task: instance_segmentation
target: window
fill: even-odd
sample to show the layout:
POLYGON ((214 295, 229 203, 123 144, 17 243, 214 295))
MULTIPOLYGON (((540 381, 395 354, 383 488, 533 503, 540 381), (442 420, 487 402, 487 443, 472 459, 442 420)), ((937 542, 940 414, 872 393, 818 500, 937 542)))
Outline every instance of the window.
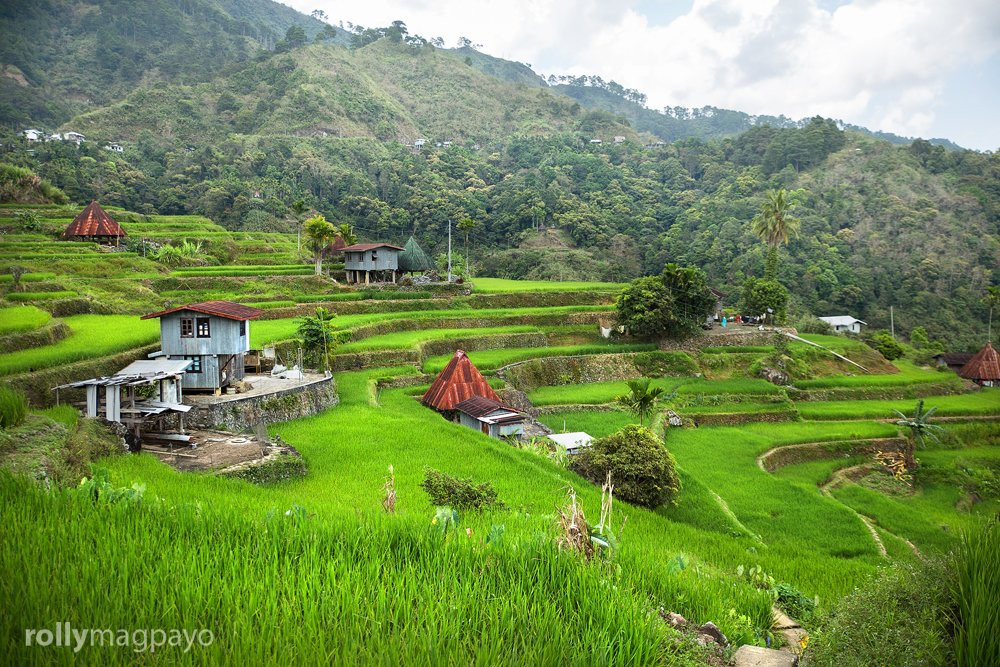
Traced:
POLYGON ((202 356, 185 356, 184 358, 193 362, 187 369, 187 373, 198 374, 202 372, 202 356))
POLYGON ((180 336, 183 338, 188 338, 193 337, 194 333, 193 318, 180 318, 180 336))
POLYGON ((377 250, 372 250, 371 253, 371 258, 372 262, 378 261, 377 260, 377 250))
POLYGON ((247 324, 246 320, 241 320, 240 323, 240 336, 245 338, 246 334, 247 324))
POLYGON ((197 338, 210 338, 210 318, 197 318, 197 338))

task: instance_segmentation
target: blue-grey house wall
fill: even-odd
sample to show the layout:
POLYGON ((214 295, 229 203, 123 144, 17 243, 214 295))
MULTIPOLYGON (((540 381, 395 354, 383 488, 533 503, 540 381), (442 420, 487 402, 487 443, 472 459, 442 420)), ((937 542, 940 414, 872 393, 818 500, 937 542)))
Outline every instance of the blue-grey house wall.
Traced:
POLYGON ((217 389, 244 377, 244 354, 249 351, 250 329, 251 323, 189 311, 178 311, 160 317, 161 337, 161 350, 166 358, 180 358, 201 357, 201 372, 196 373, 189 369, 184 376, 183 389, 217 389), (185 318, 192 318, 194 326, 194 336, 181 338, 181 321, 185 318), (197 319, 209 319, 209 337, 198 337, 197 319), (220 372, 224 366, 227 370, 224 378, 220 372))

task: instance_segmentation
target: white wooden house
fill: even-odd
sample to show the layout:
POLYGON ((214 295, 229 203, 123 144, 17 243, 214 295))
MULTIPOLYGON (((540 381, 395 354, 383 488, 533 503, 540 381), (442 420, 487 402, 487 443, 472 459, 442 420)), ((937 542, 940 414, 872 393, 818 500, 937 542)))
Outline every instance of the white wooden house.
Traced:
POLYGON ((819 319, 829 324, 836 332, 858 334, 861 332, 861 326, 868 323, 847 315, 842 316, 827 316, 819 317, 819 319))

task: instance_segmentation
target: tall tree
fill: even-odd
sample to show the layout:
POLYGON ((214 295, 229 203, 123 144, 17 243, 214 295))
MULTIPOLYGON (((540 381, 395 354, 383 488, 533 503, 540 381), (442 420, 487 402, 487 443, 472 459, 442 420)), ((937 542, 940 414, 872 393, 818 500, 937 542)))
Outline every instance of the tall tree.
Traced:
POLYGON ((303 215, 307 209, 304 199, 299 198, 292 203, 291 208, 296 220, 297 232, 297 252, 301 252, 301 239, 303 215))
POLYGON ((457 224, 458 230, 464 232, 465 249, 464 253, 465 257, 466 270, 471 272, 470 268, 471 264, 469 260, 468 249, 469 233, 476 227, 476 223, 473 219, 466 217, 457 224))
POLYGON ((357 243, 357 237, 353 230, 353 228, 349 223, 344 223, 336 227, 335 232, 335 237, 339 237, 344 241, 345 245, 349 246, 357 243))
POLYGON ((794 204, 791 200, 787 191, 783 189, 767 191, 765 200, 761 205, 758 215, 753 218, 751 225, 752 231, 768 245, 768 251, 764 276, 765 280, 776 280, 778 247, 792 238, 798 235, 801 225, 800 221, 791 215, 794 204))
POLYGON ((310 245, 314 253, 315 269, 315 274, 319 276, 322 272, 322 262, 323 254, 327 246, 337 237, 337 230, 332 223, 326 220, 323 215, 318 214, 305 221, 304 227, 306 235, 310 242, 310 245))

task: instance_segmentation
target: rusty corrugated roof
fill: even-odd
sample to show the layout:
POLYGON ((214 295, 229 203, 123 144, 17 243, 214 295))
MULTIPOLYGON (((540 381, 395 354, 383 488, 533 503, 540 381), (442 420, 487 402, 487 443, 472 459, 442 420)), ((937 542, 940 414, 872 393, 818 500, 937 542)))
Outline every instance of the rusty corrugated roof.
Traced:
POLYGON ((473 397, 480 397, 500 402, 500 398, 463 351, 458 349, 453 357, 432 384, 422 398, 424 404, 440 411, 454 410, 459 403, 473 397))
POLYGON ((98 203, 94 200, 72 221, 63 234, 63 238, 84 237, 117 237, 126 236, 126 232, 122 229, 120 225, 107 214, 98 203))
POLYGON ((342 248, 343 251, 365 251, 385 247, 395 249, 400 251, 404 248, 385 243, 360 243, 342 248))
POLYGON ((217 300, 185 305, 145 315, 141 319, 157 318, 172 313, 186 310, 236 320, 247 320, 256 318, 263 314, 263 310, 224 300, 217 300))
POLYGON ((456 405, 456 409, 476 418, 485 416, 498 410, 504 410, 512 412, 517 412, 498 401, 492 399, 479 396, 475 396, 464 400, 456 405))
POLYGON ((958 372, 961 377, 974 380, 988 380, 995 381, 1000 380, 1000 357, 990 341, 970 359, 958 372))

